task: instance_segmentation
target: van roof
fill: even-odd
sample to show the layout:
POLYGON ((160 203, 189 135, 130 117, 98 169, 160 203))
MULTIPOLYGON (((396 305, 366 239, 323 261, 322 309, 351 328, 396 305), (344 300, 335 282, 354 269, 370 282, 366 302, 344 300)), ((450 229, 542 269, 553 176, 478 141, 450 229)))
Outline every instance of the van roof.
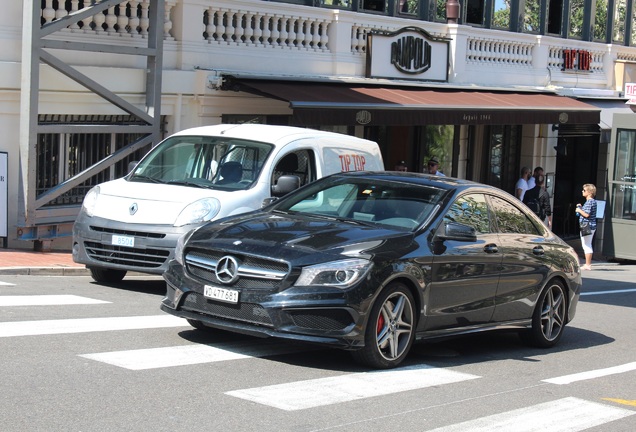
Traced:
POLYGON ((216 136, 224 136, 233 138, 248 139, 276 144, 280 142, 288 142, 294 140, 308 138, 334 138, 341 141, 345 140, 350 143, 369 144, 376 144, 371 141, 344 134, 299 127, 256 124, 220 124, 216 125, 197 127, 183 130, 173 135, 193 135, 216 136))

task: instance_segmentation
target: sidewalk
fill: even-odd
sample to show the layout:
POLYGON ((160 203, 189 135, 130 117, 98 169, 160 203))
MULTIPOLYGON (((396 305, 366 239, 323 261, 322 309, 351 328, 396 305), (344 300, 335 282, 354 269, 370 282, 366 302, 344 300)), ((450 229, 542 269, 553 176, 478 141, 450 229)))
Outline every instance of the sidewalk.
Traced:
POLYGON ((26 250, 4 249, 0 249, 0 275, 88 275, 90 274, 83 264, 78 264, 73 261, 72 256, 70 252, 39 252, 26 250))

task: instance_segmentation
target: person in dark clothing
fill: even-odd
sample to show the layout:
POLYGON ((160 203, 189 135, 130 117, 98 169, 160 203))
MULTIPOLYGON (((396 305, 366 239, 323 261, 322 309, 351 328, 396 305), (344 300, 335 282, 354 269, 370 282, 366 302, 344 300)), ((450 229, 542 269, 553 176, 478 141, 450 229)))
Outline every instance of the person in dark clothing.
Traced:
POLYGON ((544 223, 548 228, 552 229, 552 216, 550 198, 544 186, 545 182, 545 175, 538 175, 536 178, 536 185, 532 188, 526 191, 524 196, 523 201, 544 223))

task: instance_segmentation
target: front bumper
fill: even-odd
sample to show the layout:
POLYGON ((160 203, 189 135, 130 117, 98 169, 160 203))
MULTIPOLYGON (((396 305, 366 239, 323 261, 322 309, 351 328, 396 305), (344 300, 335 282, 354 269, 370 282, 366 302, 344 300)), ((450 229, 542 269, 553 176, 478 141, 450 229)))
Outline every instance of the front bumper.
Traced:
POLYGON ((275 337, 320 344, 347 349, 358 349, 364 345, 363 322, 367 314, 360 311, 360 305, 351 304, 352 298, 344 291, 336 288, 292 287, 281 291, 273 290, 239 288, 239 304, 226 303, 206 298, 203 293, 205 283, 187 275, 182 266, 175 261, 171 261, 168 271, 162 274, 166 282, 167 291, 161 305, 163 311, 182 318, 198 321, 210 327, 260 337, 275 337))
POLYGON ((96 217, 87 217, 81 212, 73 227, 73 260, 89 267, 114 269, 154 274, 162 274, 168 267, 168 263, 174 256, 174 251, 178 238, 197 226, 191 225, 179 227, 149 224, 129 224, 96 217), (127 246, 113 245, 113 235, 117 235, 134 238, 134 246, 127 246))

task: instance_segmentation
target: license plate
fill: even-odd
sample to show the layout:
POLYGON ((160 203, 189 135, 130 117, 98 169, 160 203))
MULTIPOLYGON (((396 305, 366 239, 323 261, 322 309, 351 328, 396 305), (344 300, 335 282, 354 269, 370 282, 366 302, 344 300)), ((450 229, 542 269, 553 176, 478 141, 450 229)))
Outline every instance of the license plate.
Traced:
POLYGON ((134 247, 134 242, 135 238, 130 236, 112 235, 111 243, 112 245, 130 247, 134 247))
POLYGON ((204 295, 205 297, 229 303, 238 303, 239 296, 239 292, 235 290, 228 289, 204 285, 204 295))

